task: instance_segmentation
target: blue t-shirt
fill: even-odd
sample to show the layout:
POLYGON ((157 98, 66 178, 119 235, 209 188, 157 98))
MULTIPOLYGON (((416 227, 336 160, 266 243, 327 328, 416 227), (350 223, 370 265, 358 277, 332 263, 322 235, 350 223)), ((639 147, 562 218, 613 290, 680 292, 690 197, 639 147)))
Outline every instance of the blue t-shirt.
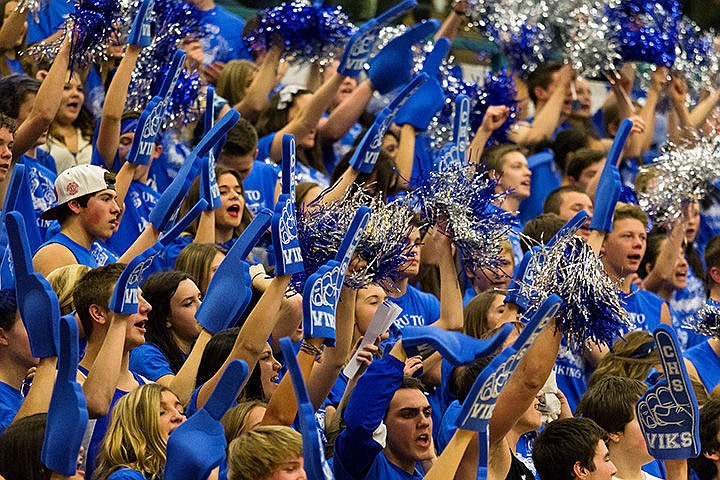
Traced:
POLYGON ((124 253, 147 227, 150 223, 149 218, 150 213, 155 206, 160 196, 153 188, 138 181, 131 181, 125 200, 125 211, 118 229, 108 241, 107 244, 114 251, 120 253, 124 253))
MULTIPOLYGON (((304 182, 315 182, 323 189, 329 186, 330 179, 327 175, 313 168, 298 162, 296 164, 295 178, 297 183, 304 182)), ((258 152, 256 160, 268 162, 272 162, 271 153, 272 144, 277 132, 274 132, 263 137, 258 140, 258 152)))
POLYGON ((22 64, 19 60, 15 59, 12 59, 5 57, 5 60, 11 74, 24 74, 26 73, 23 68, 22 64))
POLYGON ((712 348, 707 340, 689 349, 684 352, 684 357, 690 361, 696 369, 700 379, 708 392, 712 392, 716 386, 720 384, 720 358, 712 348))
POLYGON ((683 350, 686 350, 705 341, 706 337, 699 334, 686 325, 703 306, 706 300, 704 283, 694 274, 691 267, 688 267, 687 284, 687 288, 673 291, 668 303, 670 308, 673 313, 672 317, 673 327, 683 350))
POLYGON ((521 229, 519 225, 513 224, 507 232, 507 237, 511 244, 513 252, 514 263, 517 268, 522 261, 524 254, 522 249, 520 233, 521 233, 521 229))
POLYGON ((212 9, 201 13, 200 21, 207 34, 201 39, 204 56, 203 65, 209 65, 216 61, 226 63, 231 60, 240 59, 252 60, 242 37, 242 32, 246 22, 239 17, 229 12, 219 5, 212 9))
POLYGON ((163 192, 177 175, 185 160, 191 152, 190 147, 171 132, 166 132, 162 137, 162 142, 163 150, 159 157, 153 161, 150 167, 149 176, 150 181, 155 187, 158 192, 163 192))
POLYGON ((257 215, 258 211, 262 208, 267 208, 272 210, 274 206, 274 196, 280 170, 279 166, 267 160, 255 160, 251 172, 243 181, 243 185, 245 193, 246 205, 253 215, 257 215))
POLYGON ((440 319, 440 302, 434 295, 424 292, 412 286, 408 285, 405 294, 399 297, 390 299, 391 302, 401 307, 402 311, 394 323, 397 328, 401 329, 407 326, 420 326, 429 325, 440 319))
POLYGON ((631 287, 631 293, 627 294, 623 292, 619 292, 619 296, 623 305, 628 312, 632 326, 625 329, 622 333, 623 335, 636 330, 642 330, 652 332, 661 322, 661 311, 664 300, 655 294, 646 290, 639 289, 634 283, 631 287))
POLYGON ((568 345, 565 337, 563 336, 554 368, 556 377, 557 388, 561 390, 566 397, 571 410, 574 411, 580 399, 587 389, 589 376, 592 372, 592 369, 588 362, 581 353, 574 352, 568 345))
POLYGON ((74 3, 72 0, 51 0, 43 4, 43 8, 41 8, 37 15, 37 23, 35 20, 35 14, 28 12, 27 16, 28 24, 28 29, 26 43, 30 45, 44 40, 56 32, 64 24, 66 16, 75 10, 74 3))
POLYGON ((166 355, 154 344, 147 342, 133 349, 130 351, 129 369, 132 371, 156 383, 162 377, 166 375, 175 375, 170 365, 166 355))
POLYGON ((10 425, 17 413, 23 402, 24 398, 20 391, 3 382, 0 382, 0 434, 10 425))
POLYGON ((128 467, 122 467, 111 474, 108 478, 108 480, 146 480, 146 478, 141 472, 127 468, 128 467))

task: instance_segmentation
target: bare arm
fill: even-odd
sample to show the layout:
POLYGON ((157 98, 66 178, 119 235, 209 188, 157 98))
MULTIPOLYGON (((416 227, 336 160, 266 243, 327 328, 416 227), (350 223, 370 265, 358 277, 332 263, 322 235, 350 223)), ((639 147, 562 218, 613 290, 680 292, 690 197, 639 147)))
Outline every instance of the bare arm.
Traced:
POLYGON ((233 107, 241 113, 242 117, 251 120, 255 120, 259 112, 263 110, 269 101, 268 97, 273 88, 277 85, 277 76, 280 59, 280 51, 278 47, 272 47, 267 53, 262 64, 256 74, 247 90, 243 99, 233 107))
POLYGON ((274 326, 278 319, 277 310, 283 298, 290 281, 290 275, 274 278, 243 325, 240 331, 230 354, 222 366, 209 381, 202 386, 197 397, 197 408, 201 408, 207 400, 210 394, 214 389, 228 364, 233 360, 238 359, 244 360, 248 365, 249 372, 253 370, 268 338, 274 326))
POLYGON ((323 142, 330 143, 337 141, 347 133, 357 121, 365 110, 371 99, 374 91, 370 80, 365 80, 354 89, 351 95, 339 104, 336 108, 332 110, 326 120, 320 128, 318 132, 323 142))
POLYGON ((198 227, 192 243, 215 243, 215 218, 214 211, 206 210, 200 213, 198 227))
POLYGON ((482 160, 482 154, 487 143, 490 137, 495 130, 504 124, 509 115, 509 108, 503 105, 498 106, 489 106, 484 117, 481 125, 478 129, 468 149, 468 163, 480 165, 482 160))
POLYGON ((700 127, 705 121, 720 100, 720 90, 715 90, 711 92, 696 105, 689 114, 689 119, 692 126, 696 128, 700 127))
POLYGON ((166 375, 158 379, 157 383, 167 386, 177 395, 180 401, 184 406, 188 403, 195 388, 195 383, 200 362, 205 348, 212 337, 210 333, 203 329, 195 342, 189 355, 176 375, 166 375))
POLYGON ((657 67, 655 71, 651 74, 651 83, 647 93, 645 103, 639 112, 645 123, 646 127, 643 137, 643 141, 642 150, 645 151, 649 149, 651 145, 654 133, 656 108, 659 97, 667 82, 667 68, 663 67, 657 67))
POLYGON ((143 48, 135 45, 128 45, 124 55, 108 88, 102 114, 95 148, 104 162, 106 167, 111 171, 118 148, 121 131, 121 120, 125 105, 132 72, 143 48))
POLYGON ((416 135, 415 128, 410 124, 405 124, 401 126, 399 143, 395 162, 398 176, 398 186, 404 188, 408 188, 408 183, 411 179, 414 162, 414 155, 416 135))
POLYGON ((30 390, 13 420, 14 422, 31 415, 48 412, 57 372, 56 369, 57 357, 48 357, 46 358, 41 358, 35 373, 30 390))
POLYGON ((433 240, 436 244, 439 257, 438 262, 440 273, 440 319, 432 325, 446 330, 457 331, 462 331, 463 327, 463 321, 462 294, 459 284, 454 260, 452 252, 452 244, 450 238, 439 230, 440 227, 435 227, 433 233, 433 240))
POLYGON ((685 232, 685 222, 677 220, 668 238, 659 253, 650 271, 643 281, 643 288, 656 293, 674 274, 678 257, 681 253, 685 232))
POLYGON ((435 42, 442 37, 448 38, 451 42, 457 35, 458 30, 463 24, 464 21, 467 25, 466 13, 467 7, 467 0, 462 0, 457 2, 456 2, 453 8, 443 22, 440 28, 436 33, 434 37, 435 42))
POLYGON ((25 24, 27 16, 25 11, 20 12, 15 7, 8 17, 4 19, 2 26, 0 29, 0 50, 5 51, 15 49, 18 42, 24 36, 25 30, 25 24))

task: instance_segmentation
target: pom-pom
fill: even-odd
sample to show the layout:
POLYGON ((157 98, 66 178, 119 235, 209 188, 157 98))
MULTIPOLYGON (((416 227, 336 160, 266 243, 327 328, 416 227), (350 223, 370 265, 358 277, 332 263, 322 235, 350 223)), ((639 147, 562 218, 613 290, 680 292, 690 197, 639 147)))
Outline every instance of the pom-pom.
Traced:
POLYGON ((564 301, 555 318, 557 327, 565 336, 571 349, 581 351, 586 345, 588 340, 600 344, 612 345, 613 341, 629 326, 629 316, 622 304, 616 285, 609 278, 596 254, 583 238, 572 235, 559 238, 551 247, 543 246, 535 255, 535 261, 527 268, 533 268, 534 272, 526 272, 526 277, 533 279, 531 286, 521 286, 524 296, 530 299, 531 305, 537 306, 551 294, 558 294, 564 301))
POLYGON ((334 258, 346 232, 351 223, 358 208, 364 204, 373 210, 363 235, 354 252, 365 262, 365 266, 345 277, 345 285, 354 289, 361 288, 371 283, 379 284, 389 291, 398 280, 408 258, 413 213, 405 202, 401 200, 386 203, 379 197, 372 197, 358 188, 350 188, 345 194, 344 198, 336 202, 324 203, 321 197, 310 204, 305 211, 298 213, 298 235, 306 272, 292 276, 292 285, 301 292, 306 279, 329 260, 334 258))
POLYGON ((616 31, 622 57, 625 61, 642 61, 665 67, 671 67, 675 60, 676 53, 675 48, 678 38, 678 25, 681 15, 680 6, 678 0, 622 0, 619 6, 608 6, 606 14, 617 27, 616 31))
POLYGON ((690 317, 684 326, 694 330, 700 334, 712 337, 720 337, 720 302, 712 300, 708 300, 706 304, 696 313, 694 317, 690 317))
POLYGON ((32 14, 36 22, 39 22, 38 15, 41 8, 47 8, 47 2, 43 0, 20 0, 14 10, 19 13, 25 13, 27 12, 32 14))
POLYGON ((687 17, 683 16, 678 27, 678 43, 676 49, 677 55, 672 69, 682 72, 687 83, 690 96, 699 102, 701 93, 710 86, 716 84, 716 78, 720 68, 720 61, 714 47, 714 36, 711 32, 703 33, 697 24, 687 17))
POLYGON ((667 150, 659 157, 653 165, 641 167, 640 172, 650 177, 644 192, 638 192, 638 203, 649 216, 654 224, 667 227, 683 214, 684 207, 689 203, 704 198, 714 181, 720 177, 720 149, 718 145, 720 139, 712 134, 699 139, 695 145, 685 146, 669 145, 667 150))
MULTIPOLYGON (((159 92, 165 73, 180 44, 188 37, 200 40, 206 33, 200 21, 202 13, 192 4, 185 2, 176 2, 172 0, 155 0, 153 10, 153 23, 152 30, 155 34, 151 45, 143 49, 131 77, 126 106, 126 110, 141 111, 150 99, 159 92)), ((164 128, 194 120, 192 115, 188 118, 184 117, 184 113, 191 112, 199 100, 197 94, 201 85, 197 73, 184 70, 178 79, 164 121, 164 128), (191 87, 187 92, 182 90, 191 87)))
POLYGON ((502 244, 516 219, 513 215, 494 206, 505 198, 508 192, 495 193, 499 180, 491 178, 490 174, 477 165, 456 165, 432 172, 426 182, 414 191, 411 195, 419 207, 424 221, 433 226, 439 220, 446 224, 445 229, 459 250, 463 261, 470 269, 485 268, 498 271, 504 266, 504 261, 501 257, 502 244))
POLYGON ((256 18, 257 26, 244 37, 254 51, 263 52, 276 45, 283 47, 282 58, 290 57, 302 61, 318 62, 322 65, 331 62, 337 51, 355 31, 355 27, 340 6, 318 7, 299 1, 284 3, 274 8, 261 11, 256 18))

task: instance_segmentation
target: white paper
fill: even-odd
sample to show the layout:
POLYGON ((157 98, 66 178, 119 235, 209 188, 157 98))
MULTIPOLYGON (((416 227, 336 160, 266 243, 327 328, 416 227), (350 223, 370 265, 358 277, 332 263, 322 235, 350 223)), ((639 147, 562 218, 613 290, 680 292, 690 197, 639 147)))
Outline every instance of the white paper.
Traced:
POLYGON ((357 354, 364 346, 374 343, 378 337, 387 331, 390 326, 400 314, 402 312, 402 308, 395 304, 385 300, 378 308, 370 324, 358 349, 346 366, 343 371, 344 375, 350 380, 356 375, 360 365, 357 359, 357 354))

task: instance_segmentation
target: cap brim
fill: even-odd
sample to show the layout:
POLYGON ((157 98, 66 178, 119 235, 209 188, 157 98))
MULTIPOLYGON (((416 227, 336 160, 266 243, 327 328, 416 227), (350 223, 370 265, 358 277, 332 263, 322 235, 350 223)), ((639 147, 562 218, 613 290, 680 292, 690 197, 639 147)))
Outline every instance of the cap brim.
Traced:
POLYGON ((47 210, 40 215, 40 219, 45 220, 57 220, 60 211, 60 207, 66 204, 61 204, 47 210))

